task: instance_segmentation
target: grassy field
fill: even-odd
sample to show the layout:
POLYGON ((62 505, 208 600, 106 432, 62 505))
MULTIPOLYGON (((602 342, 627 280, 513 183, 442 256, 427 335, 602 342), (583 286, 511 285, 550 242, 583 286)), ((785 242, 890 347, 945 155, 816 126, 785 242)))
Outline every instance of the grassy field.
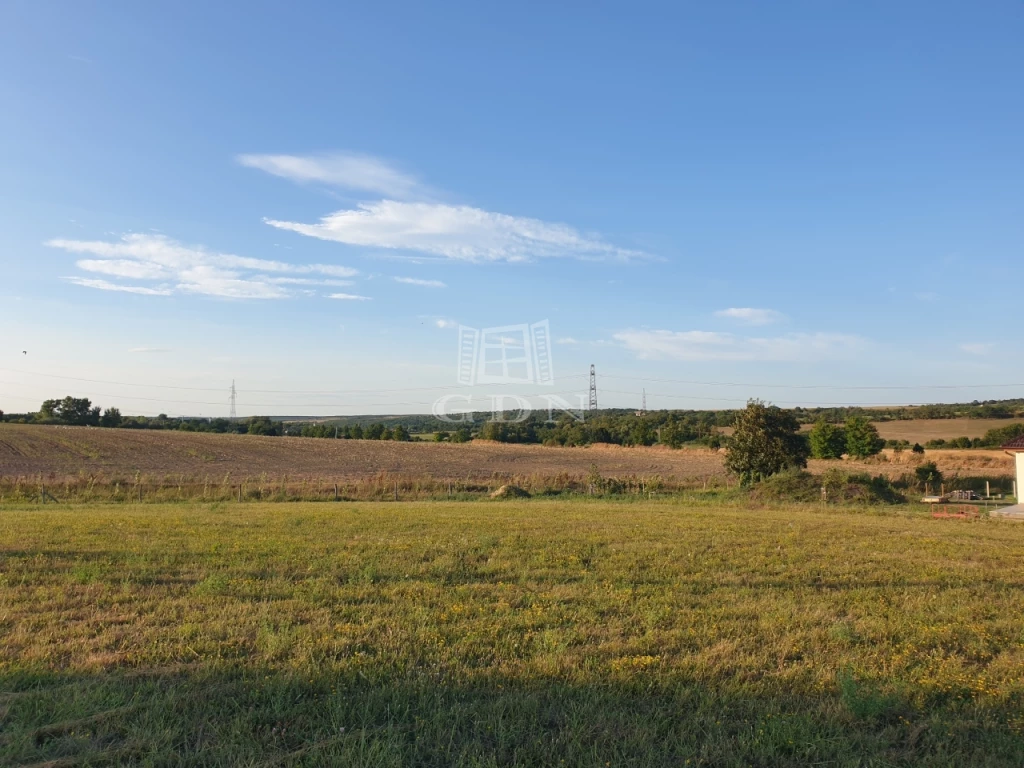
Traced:
POLYGON ((1019 765, 1024 749, 1024 526, 999 521, 938 521, 910 508, 882 511, 633 502, 531 500, 469 503, 136 505, 59 507, 3 506, 0 518, 0 765, 81 765, 612 766, 1019 765))

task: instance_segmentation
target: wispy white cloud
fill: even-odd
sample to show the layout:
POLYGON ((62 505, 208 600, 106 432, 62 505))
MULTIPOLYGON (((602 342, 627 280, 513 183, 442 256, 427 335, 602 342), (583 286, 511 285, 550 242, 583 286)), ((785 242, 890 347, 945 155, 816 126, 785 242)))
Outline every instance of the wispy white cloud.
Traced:
POLYGON ((66 278, 76 284, 101 290, 120 291, 149 295, 167 295, 177 292, 231 298, 285 298, 292 295, 289 285, 316 285, 339 286, 349 285, 352 281, 339 279, 357 275, 358 271, 349 267, 327 264, 298 264, 213 252, 199 246, 184 245, 162 235, 146 234, 128 234, 115 241, 92 241, 61 239, 50 240, 46 244, 69 252, 97 257, 77 260, 76 266, 84 272, 136 281, 157 281, 155 286, 115 283, 105 279, 78 277, 66 278))
POLYGON ((329 295, 329 298, 339 300, 366 301, 371 300, 371 297, 346 293, 334 293, 329 295))
POLYGON ((994 343, 988 342, 979 342, 977 343, 964 343, 959 345, 959 349, 966 353, 979 356, 983 356, 991 353, 995 346, 994 343))
POLYGON ((557 339, 555 343, 563 345, 575 345, 579 343, 575 338, 569 337, 562 337, 557 339))
POLYGON ((734 334, 702 331, 628 330, 614 334, 613 338, 643 360, 720 361, 788 361, 811 360, 848 355, 865 346, 865 341, 858 336, 824 333, 798 333, 769 337, 742 337, 734 334))
POLYGON ((745 324, 758 326, 772 324, 784 320, 785 316, 781 313, 774 310, 768 309, 748 308, 730 308, 714 312, 716 316, 736 320, 745 324))
POLYGON ((370 155, 348 152, 333 152, 311 155, 263 154, 245 154, 237 156, 237 161, 244 166, 258 169, 299 183, 320 183, 349 189, 369 192, 391 198, 404 199, 425 195, 427 191, 415 177, 400 171, 386 161, 370 155))
POLYGON ((154 347, 137 347, 127 350, 132 354, 139 354, 162 353, 169 352, 170 348, 154 347))
POLYGON ((136 286, 115 284, 103 279, 92 279, 71 276, 61 278, 77 285, 102 290, 123 292, 147 295, 157 295, 164 296, 169 295, 173 292, 167 288, 151 288, 143 286, 136 286))
POLYGON ((568 257, 589 260, 624 260, 643 257, 642 253, 617 247, 595 237, 588 237, 567 225, 485 211, 479 208, 430 203, 413 203, 382 200, 374 203, 361 203, 354 209, 342 210, 324 217, 316 224, 271 220, 265 222, 274 227, 321 239, 352 245, 423 253, 457 261, 476 262, 527 262, 542 258, 568 257))
POLYGON ((434 322, 435 322, 436 327, 443 329, 457 328, 459 324, 457 321, 447 318, 436 318, 434 322))
POLYGON ((447 287, 445 283, 439 280, 413 278, 409 277, 394 277, 393 279, 397 282, 407 284, 428 287, 442 288, 447 287))

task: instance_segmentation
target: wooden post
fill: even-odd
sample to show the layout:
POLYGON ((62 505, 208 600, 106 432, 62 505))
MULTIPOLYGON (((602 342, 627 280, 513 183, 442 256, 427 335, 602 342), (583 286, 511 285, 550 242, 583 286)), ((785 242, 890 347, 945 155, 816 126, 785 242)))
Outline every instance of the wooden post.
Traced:
POLYGON ((138 486, 138 500, 140 504, 142 501, 142 488, 141 481, 138 486))
POLYGON ((339 500, 338 486, 336 482, 334 485, 334 500, 337 501, 339 500))
POLYGON ((986 498, 988 498, 991 496, 990 489, 990 484, 988 480, 986 480, 986 498))
POLYGON ((394 488, 394 500, 397 501, 399 500, 398 486, 398 482, 396 480, 394 488))
POLYGON ((241 502, 242 500, 242 484, 240 484, 238 488, 238 501, 241 502))

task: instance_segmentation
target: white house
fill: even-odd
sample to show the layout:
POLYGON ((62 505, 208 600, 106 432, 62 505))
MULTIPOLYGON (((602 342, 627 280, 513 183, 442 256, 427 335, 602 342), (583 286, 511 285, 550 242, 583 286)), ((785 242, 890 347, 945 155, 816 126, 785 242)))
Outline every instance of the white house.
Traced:
POLYGON ((1021 496, 1024 492, 1024 436, 1021 436, 1002 446, 1003 450, 1015 457, 1017 505, 998 511, 994 514, 1010 517, 1024 517, 1024 503, 1022 503, 1021 496))

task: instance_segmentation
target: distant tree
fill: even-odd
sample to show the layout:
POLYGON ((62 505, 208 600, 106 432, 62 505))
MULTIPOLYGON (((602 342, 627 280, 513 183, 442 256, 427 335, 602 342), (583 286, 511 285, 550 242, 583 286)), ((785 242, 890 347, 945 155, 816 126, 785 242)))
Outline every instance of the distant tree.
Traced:
POLYGON ((443 430, 434 433, 434 442, 443 442, 449 440, 450 436, 450 432, 443 430))
POLYGON ((411 435, 406 427, 398 423, 392 430, 391 439, 395 441, 400 441, 404 442, 411 441, 411 435))
POLYGON ((922 464, 915 469, 915 474, 918 480, 927 492, 931 484, 940 484, 943 479, 943 475, 934 462, 927 462, 922 464))
POLYGON ((63 424, 81 426, 98 424, 100 417, 100 409, 92 407, 91 401, 86 398, 76 398, 69 395, 60 400, 53 399, 44 401, 40 408, 39 417, 45 420, 56 420, 63 424))
POLYGON ((846 453, 850 456, 856 458, 865 458, 879 453, 884 445, 884 441, 879 437, 878 432, 872 423, 862 416, 853 416, 847 420, 845 427, 846 437, 846 453))
MULTIPOLYGON (((121 425, 122 421, 122 416, 118 408, 114 407, 106 409, 100 419, 100 426, 107 427, 117 427, 121 425)), ((185 426, 184 421, 181 426, 185 426)))
POLYGON ((472 437, 472 434, 468 426, 461 426, 450 436, 450 442, 457 443, 463 443, 471 441, 472 437))
POLYGON ((818 459, 840 459, 846 449, 846 435, 844 429, 820 418, 809 433, 809 438, 811 457, 818 459))
POLYGON ((280 423, 273 421, 270 417, 264 416, 253 417, 248 420, 247 433, 253 435, 275 436, 280 435, 282 431, 280 423))
POLYGON ((375 423, 368 426, 365 431, 364 434, 365 439, 376 440, 380 440, 385 430, 384 424, 375 423))
POLYGON ((1024 424, 1016 423, 1002 427, 988 430, 981 441, 982 445, 990 447, 999 447, 1024 434, 1024 424))
POLYGON ((351 427, 350 434, 351 439, 355 439, 359 440, 364 439, 364 431, 361 425, 356 424, 351 427))
POLYGON ((919 443, 915 443, 911 449, 912 453, 920 455, 925 453, 925 449, 919 443))
POLYGON ((799 424, 793 414, 759 400, 751 400, 745 409, 737 413, 734 422, 734 431, 731 437, 725 461, 726 467, 740 478, 741 483, 750 484, 787 469, 806 466, 809 449, 807 442, 799 433, 799 424))
POLYGON ((60 401, 55 399, 49 399, 44 401, 40 407, 39 416, 42 419, 52 419, 56 418, 56 410, 59 405, 60 401))

